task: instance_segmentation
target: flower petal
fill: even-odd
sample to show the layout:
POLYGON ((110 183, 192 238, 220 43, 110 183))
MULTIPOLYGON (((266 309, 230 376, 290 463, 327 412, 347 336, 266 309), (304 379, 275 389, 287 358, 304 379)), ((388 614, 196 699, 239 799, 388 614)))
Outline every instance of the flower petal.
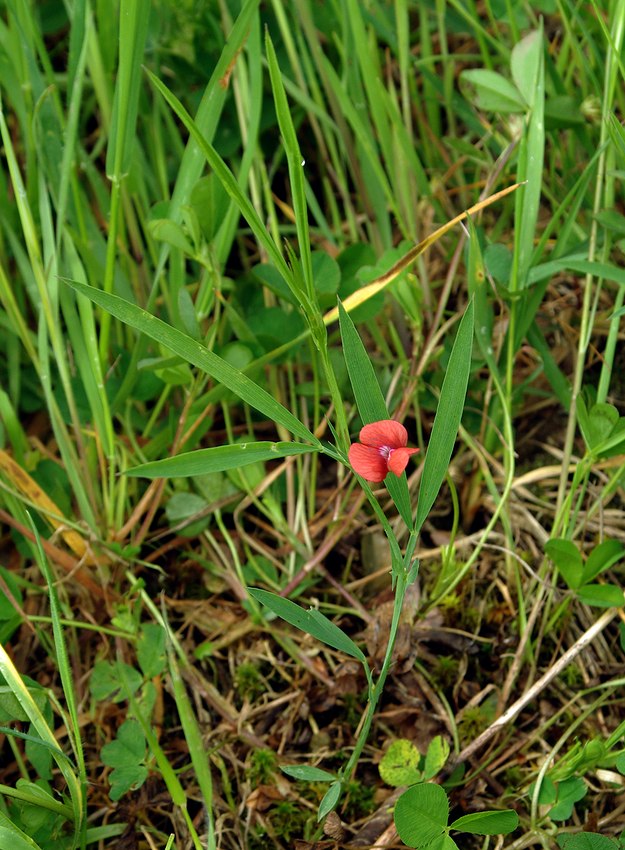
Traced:
POLYGON ((351 445, 348 454, 350 463, 356 473, 366 480, 372 482, 378 483, 383 481, 388 472, 387 460, 382 456, 376 448, 355 443, 351 445))
POLYGON ((367 446, 378 447, 386 446, 392 449, 396 449, 407 445, 408 437, 407 431, 402 424, 394 420, 380 420, 380 421, 368 424, 363 427, 360 432, 360 441, 367 446))
POLYGON ((410 456, 418 452, 419 448, 413 448, 399 447, 399 448, 392 450, 388 459, 388 470, 398 476, 402 474, 406 467, 410 456))

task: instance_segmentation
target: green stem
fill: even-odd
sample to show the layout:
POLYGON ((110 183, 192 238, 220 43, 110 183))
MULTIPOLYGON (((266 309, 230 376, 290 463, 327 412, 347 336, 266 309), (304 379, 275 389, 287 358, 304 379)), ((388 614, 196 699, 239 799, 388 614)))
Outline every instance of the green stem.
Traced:
POLYGON ((386 679, 392 663, 395 643, 406 592, 414 577, 410 575, 410 563, 416 546, 417 534, 412 531, 410 537, 402 565, 396 564, 393 570, 396 580, 393 612, 385 655, 380 672, 375 685, 369 682, 369 695, 368 702, 355 746, 350 758, 341 773, 341 778, 346 781, 351 777, 366 743, 380 698, 383 692, 386 679))

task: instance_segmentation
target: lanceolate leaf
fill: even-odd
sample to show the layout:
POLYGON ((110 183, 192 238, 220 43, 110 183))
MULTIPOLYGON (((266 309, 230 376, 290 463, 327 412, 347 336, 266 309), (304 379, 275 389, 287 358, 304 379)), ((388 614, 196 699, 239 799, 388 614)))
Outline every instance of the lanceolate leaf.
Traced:
POLYGON ((437 496, 446 474, 463 412, 470 370, 473 338, 474 314, 473 302, 471 300, 461 321, 451 354, 442 387, 436 414, 425 457, 419 493, 415 525, 416 529, 420 530, 437 496))
POLYGON ((337 779, 336 775, 322 769, 311 766, 301 765, 285 765, 280 768, 282 772, 295 779, 303 781, 333 782, 337 779))
MULTIPOLYGON (((390 418, 386 404, 371 362, 352 319, 339 301, 339 317, 344 356, 359 413, 364 424, 370 423, 390 418)), ((405 523, 411 528, 412 523, 410 499, 405 473, 398 477, 390 473, 385 480, 387 488, 405 523)))
POLYGON ((323 798, 319 806, 317 818, 319 821, 333 810, 337 804, 341 794, 342 786, 341 782, 337 780, 337 781, 331 784, 323 798))
POLYGON ((75 281, 66 280, 66 283, 120 320, 133 327, 165 346, 188 362, 198 367, 232 391, 244 401, 297 436, 320 447, 319 441, 297 418, 263 389, 240 371, 212 352, 200 343, 137 306, 117 296, 75 281))
POLYGON ((263 441, 221 446, 186 453, 137 466, 127 472, 128 476, 149 478, 170 477, 186 477, 227 470, 253 463, 267 461, 318 450, 318 447, 288 442, 271 442, 263 441))
POLYGON ((337 626, 320 612, 314 609, 306 610, 289 600, 264 590, 253 588, 248 588, 249 594, 291 625, 307 633, 328 645, 353 657, 366 664, 365 656, 355 643, 337 626))

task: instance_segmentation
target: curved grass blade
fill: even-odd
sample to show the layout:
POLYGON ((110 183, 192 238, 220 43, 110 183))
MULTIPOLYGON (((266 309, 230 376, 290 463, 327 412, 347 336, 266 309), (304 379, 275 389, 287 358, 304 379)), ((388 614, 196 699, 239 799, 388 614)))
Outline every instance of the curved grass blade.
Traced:
POLYGON ((68 285, 100 306, 118 319, 145 334, 168 348, 187 362, 201 369, 232 391, 245 402, 282 426, 295 435, 320 447, 320 441, 291 413, 263 389, 245 375, 200 343, 137 306, 117 296, 73 280, 64 279, 68 285))
MULTIPOLYGON (((384 289, 419 257, 428 248, 457 224, 512 192, 516 190, 522 183, 516 183, 477 203, 443 225, 412 248, 385 273, 354 292, 344 300, 343 305, 346 312, 350 312, 384 289)), ((338 320, 338 308, 333 308, 324 315, 323 320, 326 325, 338 320)))
POLYGON ((148 77, 189 132, 201 150, 207 162, 250 226, 255 236, 263 247, 297 299, 301 303, 301 293, 294 284, 292 274, 284 258, 264 225, 252 203, 242 190, 236 178, 230 169, 214 148, 202 134, 194 121, 181 103, 160 79, 146 69, 148 77))

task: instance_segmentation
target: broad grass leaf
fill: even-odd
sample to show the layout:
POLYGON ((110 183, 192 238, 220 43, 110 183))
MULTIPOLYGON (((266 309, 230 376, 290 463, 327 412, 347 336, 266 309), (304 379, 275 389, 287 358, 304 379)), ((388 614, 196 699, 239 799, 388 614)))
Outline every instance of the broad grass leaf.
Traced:
POLYGON ((474 813, 460 817, 450 824, 450 828, 468 833, 482 835, 492 835, 507 834, 517 828, 519 821, 518 814, 512 810, 505 811, 486 811, 474 813))
POLYGON ((248 588, 249 594, 291 625, 316 638, 326 644, 357 659, 366 665, 365 656, 355 643, 338 627, 320 612, 313 609, 305 610, 294 602, 262 589, 248 588))
POLYGON ((463 411, 470 372, 474 325, 474 312, 473 301, 470 301, 460 323, 447 368, 424 462, 419 493, 415 525, 416 531, 420 530, 432 507, 437 496, 448 469, 463 411))
POLYGON ((138 112, 140 91, 142 82, 141 67, 147 35, 151 4, 148 0, 122 0, 119 12, 120 19, 119 36, 119 59, 106 161, 106 173, 110 180, 121 180, 129 170, 135 139, 135 130, 138 112))
POLYGON ((401 840, 410 847, 420 847, 426 845, 442 836, 447 826, 449 811, 449 803, 446 793, 441 786, 430 783, 421 783, 410 788, 398 799, 394 812, 394 818, 396 827, 401 840))
POLYGON ((248 464, 263 462, 318 450, 318 446, 309 446, 298 443, 259 441, 220 446, 190 452, 137 466, 127 471, 126 474, 133 477, 157 478, 162 477, 187 477, 235 469, 248 464))
POLYGON ((305 781, 333 782, 337 779, 336 775, 322 769, 311 766, 301 765, 285 765, 280 767, 281 771, 287 775, 295 779, 305 781))
MULTIPOLYGON (((390 418, 385 401, 368 354, 351 318, 339 300, 338 306, 340 327, 344 356, 357 407, 363 423, 366 424, 390 418)), ((402 518, 409 528, 412 524, 410 497, 405 472, 400 476, 389 474, 385 480, 386 486, 402 518)))
POLYGON ((513 47, 510 60, 512 76, 515 84, 528 106, 532 109, 540 81, 540 76, 542 72, 542 62, 543 38, 541 30, 535 30, 526 36, 513 47))
POLYGON ((65 279, 66 283, 120 320, 165 346, 191 364, 201 369, 233 392, 244 401, 297 436, 320 446, 319 441, 297 418, 256 383, 198 342, 132 303, 116 296, 78 282, 65 279))

